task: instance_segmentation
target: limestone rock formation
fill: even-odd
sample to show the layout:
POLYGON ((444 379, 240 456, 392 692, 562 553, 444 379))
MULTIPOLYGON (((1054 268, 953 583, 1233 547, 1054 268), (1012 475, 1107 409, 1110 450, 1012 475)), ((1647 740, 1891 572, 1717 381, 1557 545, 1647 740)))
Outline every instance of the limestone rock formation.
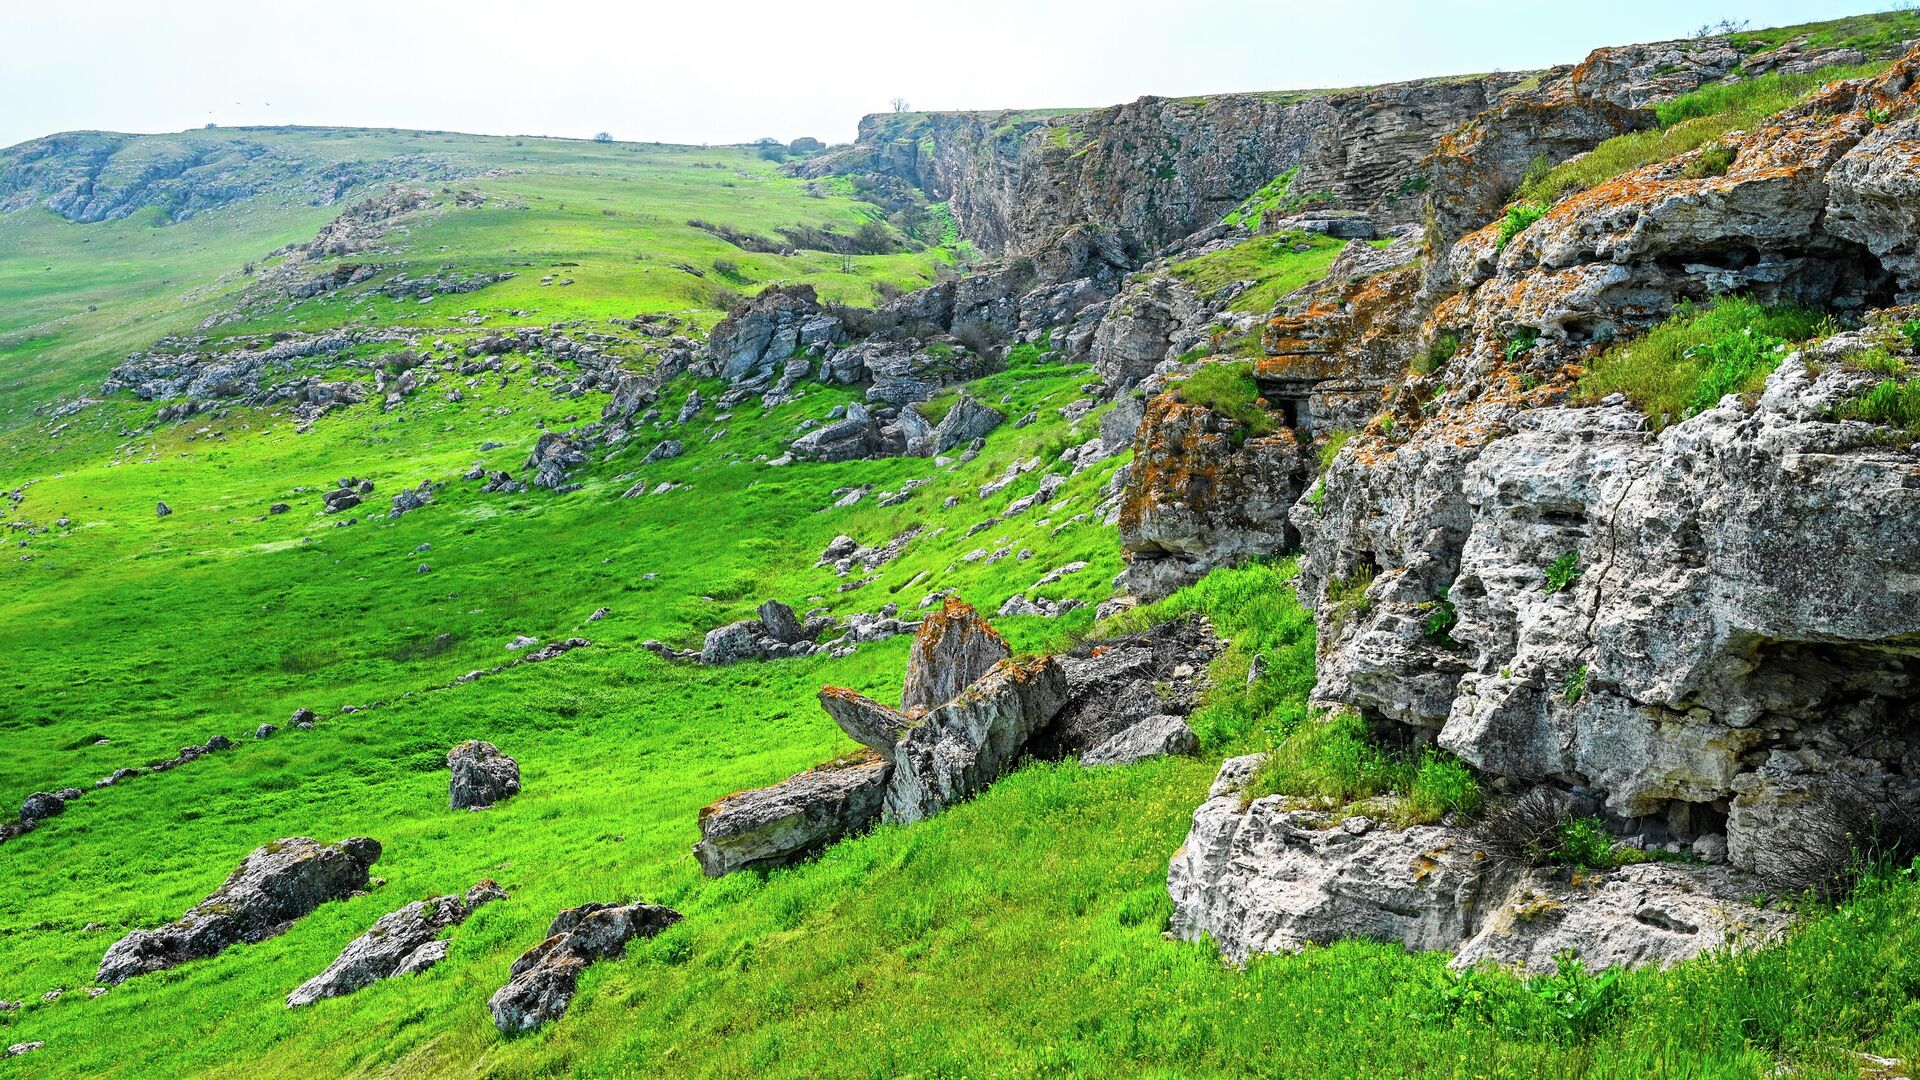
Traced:
POLYGON ((1031 736, 1052 720, 1066 700, 1066 678, 1051 656, 1031 661, 1003 660, 945 704, 933 709, 903 735, 894 750, 894 769, 887 785, 882 820, 908 823, 923 819, 983 789, 1011 767, 1031 736))
POLYGON ((521 785, 518 762, 486 741, 469 740, 454 747, 446 756, 450 771, 450 807, 456 810, 486 807, 518 793, 521 785))
POLYGON ((1150 401, 1135 441, 1135 456, 1119 518, 1122 543, 1128 555, 1127 590, 1144 599, 1158 599, 1204 575, 1207 570, 1255 556, 1273 555, 1292 546, 1294 536, 1287 512, 1304 491, 1313 469, 1313 453, 1291 428, 1248 438, 1234 421, 1199 405, 1188 405, 1166 393, 1150 401))
POLYGON ((511 965, 509 982, 491 996, 488 1005, 498 1030, 510 1034, 534 1030, 564 1015, 574 995, 581 972, 594 962, 622 955, 629 941, 653 937, 682 919, 679 913, 665 906, 637 903, 618 905, 591 903, 560 912, 552 923, 546 939, 523 954, 511 965))
POLYGON ((1723 947, 1750 948, 1775 940, 1794 922, 1786 912, 1757 907, 1745 899, 1747 888, 1722 868, 1643 863, 1604 873, 1556 874, 1488 858, 1465 830, 1438 826, 1399 828, 1361 816, 1340 819, 1320 811, 1291 808, 1281 795, 1243 802, 1238 788, 1258 759, 1227 761, 1208 801, 1196 811, 1191 833, 1170 864, 1168 882, 1175 906, 1169 933, 1186 941, 1208 936, 1229 960, 1242 964, 1255 953, 1282 952, 1354 938, 1402 944, 1411 951, 1453 951, 1456 968, 1488 960, 1537 972, 1553 971, 1556 957, 1571 950, 1589 969, 1674 962, 1723 947))
POLYGON ((386 978, 423 971, 444 957, 446 944, 439 936, 446 930, 465 921, 480 905, 507 897, 491 880, 476 884, 463 895, 437 896, 414 902, 380 917, 368 931, 349 943, 326 970, 299 986, 286 997, 287 1007, 294 1008, 354 992, 386 978))
POLYGON ((233 944, 258 942, 276 936, 324 902, 345 897, 368 886, 370 865, 380 856, 381 846, 371 838, 353 837, 327 846, 304 836, 275 841, 252 852, 219 889, 176 921, 153 930, 134 931, 116 942, 105 954, 96 976, 99 983, 116 984, 138 975, 171 968, 190 960, 214 956, 233 944))

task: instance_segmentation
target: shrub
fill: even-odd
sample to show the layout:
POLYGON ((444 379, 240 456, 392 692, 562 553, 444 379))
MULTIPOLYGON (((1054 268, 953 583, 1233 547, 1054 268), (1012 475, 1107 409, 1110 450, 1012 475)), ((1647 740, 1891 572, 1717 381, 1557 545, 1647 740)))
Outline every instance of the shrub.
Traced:
POLYGON ((1445 333, 1435 337, 1424 354, 1417 354, 1412 364, 1413 371, 1417 374, 1427 374, 1442 367, 1456 356, 1461 344, 1459 335, 1455 333, 1445 333))
POLYGON ((1452 757, 1429 751, 1423 757, 1401 806, 1401 819, 1407 824, 1431 824, 1439 821, 1449 812, 1471 817, 1478 812, 1482 804, 1482 795, 1477 781, 1468 766, 1452 757))
POLYGON ((1920 432, 1920 380, 1901 382, 1890 379, 1883 379, 1861 396, 1840 404, 1835 410, 1836 419, 1857 420, 1896 428, 1909 432, 1920 432))
POLYGON ((1431 602, 1422 630, 1428 638, 1448 649, 1458 648, 1459 644, 1451 635, 1451 630, 1458 624, 1458 612, 1450 599, 1443 598, 1431 602))
POLYGON ((1556 972, 1529 981, 1526 986, 1557 1024, 1563 1036, 1574 1041, 1583 1042, 1601 1033, 1624 1008, 1624 995, 1619 984, 1623 969, 1616 967, 1597 974, 1586 972, 1575 950, 1567 950, 1555 956, 1556 972))
POLYGON ((1911 868, 1920 853, 1920 816, 1912 805, 1890 800, 1881 795, 1835 785, 1825 789, 1801 812, 1795 829, 1782 832, 1772 845, 1765 885, 1783 894, 1809 896, 1817 901, 1835 903, 1849 899, 1866 881, 1911 868))
POLYGON ((1516 328, 1506 344, 1505 352, 1508 363, 1513 363, 1536 347, 1541 335, 1537 328, 1524 326, 1516 328))
POLYGON ((1563 866, 1584 869, 1602 870, 1648 859, 1645 853, 1618 845, 1600 820, 1575 815, 1565 797, 1544 788, 1537 788, 1518 799, 1485 814, 1474 832, 1477 844, 1488 856, 1535 866, 1563 866))
POLYGON ((1517 202, 1509 207, 1500 225, 1496 247, 1501 250, 1516 236, 1544 216, 1551 205, 1543 200, 1517 202))
POLYGON ((1236 441, 1271 433, 1278 426, 1274 415, 1266 409, 1253 376, 1253 363, 1245 361, 1204 363, 1173 388, 1178 399, 1185 403, 1206 408, 1235 422, 1238 426, 1235 433, 1236 441))
POLYGON ((1586 688, 1588 675, 1588 667, 1585 663, 1568 672, 1562 683, 1562 692, 1565 699, 1570 703, 1575 703, 1583 697, 1586 688))
POLYGON ((1905 340, 1910 350, 1920 354, 1920 318, 1904 321, 1898 328, 1898 332, 1905 340))
POLYGON ((1794 307, 1764 307, 1746 297, 1727 297, 1708 307, 1684 306, 1667 321, 1638 339, 1613 346, 1599 357, 1575 388, 1575 401, 1590 405, 1617 391, 1646 413, 1656 429, 1713 406, 1727 393, 1756 393, 1791 345, 1816 335, 1830 325, 1822 314, 1794 307))
POLYGON ((1562 591, 1580 577, 1582 572, 1577 551, 1569 551, 1554 559, 1545 569, 1546 591, 1550 594, 1562 591))

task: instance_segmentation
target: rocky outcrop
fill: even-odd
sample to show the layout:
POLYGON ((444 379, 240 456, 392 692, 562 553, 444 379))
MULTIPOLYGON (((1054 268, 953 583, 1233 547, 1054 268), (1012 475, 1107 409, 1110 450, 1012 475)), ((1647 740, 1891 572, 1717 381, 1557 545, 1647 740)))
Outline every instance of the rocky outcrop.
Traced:
POLYGON ((1038 758, 1079 758, 1083 764, 1116 764, 1159 753, 1191 753, 1197 745, 1182 719, 1199 706, 1209 665, 1226 646, 1204 618, 1196 615, 1163 621, 1138 634, 1087 642, 1057 658, 1067 682, 1067 701, 1048 726, 1029 742, 1028 751, 1038 758))
POLYGON ((1091 343, 1090 354, 1095 370, 1112 393, 1125 390, 1154 374, 1156 367, 1193 345, 1191 331, 1197 330, 1203 318, 1213 313, 1190 287, 1166 275, 1155 275, 1119 294, 1100 323, 1091 343))
POLYGON ((893 751, 894 769, 885 793, 881 820, 908 823, 923 819, 982 790, 1014 764, 1029 738, 1051 721, 1066 700, 1067 682, 1057 663, 1049 656, 1030 661, 1002 660, 952 700, 930 711, 901 737, 893 751))
POLYGON ((446 755, 450 772, 450 808, 455 810, 484 808, 518 793, 521 787, 519 764, 488 741, 468 740, 457 745, 446 755))
POLYGON ((1723 835, 1734 866, 1765 875, 1830 798, 1902 802, 1920 797, 1920 768, 1905 731, 1920 681, 1920 599, 1903 568, 1917 563, 1912 453, 1884 430, 1835 416, 1883 376, 1851 370, 1847 358, 1871 346, 1876 331, 1845 333, 1782 361, 1756 400, 1731 396, 1695 415, 1648 418, 1621 400, 1581 409, 1561 406, 1568 379, 1613 337, 1637 333, 1687 300, 1733 292, 1852 314, 1914 292, 1912 218, 1899 209, 1898 145, 1881 139, 1915 103, 1916 52, 1879 78, 1834 86, 1763 125, 1722 138, 1731 160, 1724 173, 1693 167, 1699 152, 1649 166, 1567 199, 1501 247, 1490 228, 1470 234, 1447 254, 1461 292, 1440 302, 1428 324, 1457 328, 1462 347, 1431 379, 1414 379, 1384 398, 1385 415, 1332 462, 1320 494, 1293 509, 1303 546, 1302 594, 1320 613, 1319 697, 1425 734, 1503 783, 1544 783, 1598 801, 1618 827, 1666 843, 1723 835))
POLYGON ((939 610, 928 615, 917 632, 909 655, 901 707, 910 713, 924 712, 950 700, 1001 661, 1011 657, 1011 648, 973 607, 954 596, 945 597, 939 610))
POLYGON ((1336 206, 1369 211, 1383 220, 1414 220, 1420 205, 1401 191, 1434 141, 1489 106, 1503 89, 1523 80, 1523 75, 1496 75, 1297 95, 1224 95, 1193 99, 1144 98, 1130 104, 1078 113, 907 113, 865 117, 853 146, 809 160, 800 167, 804 174, 867 173, 896 178, 949 205, 963 235, 991 253, 1036 254, 1083 222, 1114 231, 1136 252, 1151 252, 1216 222, 1244 199, 1285 171, 1297 169, 1294 191, 1323 194, 1336 206))
POLYGON ((678 912, 665 906, 637 903, 618 905, 591 903, 562 911, 551 924, 547 939, 525 952, 511 965, 509 982, 491 996, 488 1005, 497 1029, 510 1035, 534 1030, 564 1015, 576 991, 580 974, 593 963, 622 955, 629 941, 653 937, 682 919, 678 912))
POLYGON ((380 980, 426 970, 445 957, 447 943, 439 936, 446 930, 461 923, 483 904, 507 897, 491 880, 478 883, 463 895, 442 895, 415 902, 380 917, 368 931, 348 944, 328 968, 287 995, 286 1004, 291 1009, 355 992, 380 980))
POLYGON ((135 931, 122 938, 107 951, 96 976, 100 983, 116 984, 138 975, 169 969, 190 960, 215 956, 233 944, 260 942, 284 932, 292 923, 327 901, 343 898, 367 887, 370 866, 381 855, 381 846, 372 839, 357 836, 327 846, 305 836, 276 841, 252 852, 218 890, 177 920, 154 930, 135 931))
POLYGON ((732 794, 702 809, 699 816, 701 837, 693 850, 705 875, 715 878, 742 869, 770 869, 806 859, 837 840, 864 830, 878 819, 891 765, 868 751, 829 761, 771 787, 732 794))
POLYGON ((1257 757, 1226 761, 1207 801, 1195 812, 1192 831, 1169 865, 1168 884, 1175 906, 1168 933, 1185 941, 1212 940, 1232 962, 1243 963, 1256 953, 1288 952, 1354 938, 1400 944, 1410 951, 1452 951, 1455 968, 1488 961, 1537 973, 1554 971, 1557 958, 1570 951, 1590 970, 1646 964, 1667 965, 1711 950, 1752 948, 1779 938, 1795 921, 1789 913, 1756 906, 1744 899, 1751 889, 1722 868, 1640 863, 1609 872, 1554 873, 1491 858, 1464 829, 1440 826, 1399 827, 1364 816, 1344 817, 1292 806, 1282 795, 1244 801, 1240 788, 1257 764, 1257 757))
POLYGON ((1125 577, 1127 590, 1144 599, 1157 599, 1203 576, 1207 570, 1257 556, 1270 556, 1292 547, 1295 538, 1286 512, 1304 491, 1314 468, 1313 450, 1291 428, 1249 438, 1241 423, 1202 406, 1183 403, 1175 394, 1164 394, 1150 401, 1134 442, 1135 455, 1119 517, 1120 537, 1129 562, 1125 577))

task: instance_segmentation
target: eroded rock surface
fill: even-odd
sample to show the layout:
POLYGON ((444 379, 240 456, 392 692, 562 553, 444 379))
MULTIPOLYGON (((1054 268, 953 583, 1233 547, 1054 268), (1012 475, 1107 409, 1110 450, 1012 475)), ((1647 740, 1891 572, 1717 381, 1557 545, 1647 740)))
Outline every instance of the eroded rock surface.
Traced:
POLYGON ((487 807, 518 793, 521 786, 518 762, 486 741, 470 740, 453 747, 446 758, 450 769, 450 807, 457 810, 487 807))
POLYGON ((929 614, 918 629, 909 656, 901 707, 909 712, 924 711, 949 701, 996 664, 1012 655, 1008 644, 974 608, 956 597, 948 596, 939 610, 929 614))
POLYGON ((803 860, 834 841, 863 830, 878 819, 891 764, 869 751, 830 761, 773 786, 729 795, 700 811, 701 838, 693 852, 707 876, 716 877, 741 869, 776 867, 803 860))
POLYGON ((1571 950, 1589 969, 1674 962, 1723 947, 1750 948, 1778 939, 1795 920, 1787 913, 1755 906, 1744 899, 1751 888, 1722 868, 1646 863, 1603 873, 1549 873, 1489 858, 1463 829, 1435 826, 1399 828, 1361 816, 1340 820, 1322 811, 1292 809, 1284 796, 1267 796, 1243 805, 1239 789, 1257 759, 1234 759, 1226 763, 1208 801, 1195 814, 1191 833, 1170 864, 1168 882, 1175 906, 1169 933, 1186 941, 1208 936, 1236 964, 1258 953, 1283 952, 1355 938, 1401 944, 1411 951, 1453 951, 1457 968, 1488 960, 1537 972, 1554 971, 1555 957, 1571 950))

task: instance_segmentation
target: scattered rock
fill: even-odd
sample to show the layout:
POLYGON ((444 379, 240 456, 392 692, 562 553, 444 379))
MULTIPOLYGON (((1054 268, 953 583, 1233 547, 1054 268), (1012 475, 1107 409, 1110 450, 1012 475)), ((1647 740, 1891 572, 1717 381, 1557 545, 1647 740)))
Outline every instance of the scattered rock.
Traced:
POLYGON ((514 759, 502 753, 491 743, 470 739, 454 747, 446 757, 451 771, 450 788, 450 807, 455 810, 485 807, 518 793, 520 789, 519 766, 514 759))
POLYGON ((663 906, 638 903, 618 906, 594 903, 562 911, 550 926, 547 939, 522 954, 510 968, 510 981, 490 997, 488 1005, 498 1030, 508 1034, 534 1030, 564 1014, 574 995, 580 973, 596 961, 621 956, 629 940, 652 937, 682 919, 678 912, 663 906))
POLYGON ((95 979, 111 986, 138 975, 171 968, 189 960, 214 956, 233 944, 258 942, 276 936, 324 902, 345 897, 367 886, 370 866, 381 854, 381 845, 368 837, 355 837, 325 846, 306 836, 279 840, 253 851, 219 889, 176 921, 153 930, 134 931, 121 939, 106 952, 95 979))
POLYGON ((413 902, 378 919, 370 929, 350 943, 327 969, 294 990, 286 998, 287 1007, 294 1008, 355 992, 383 979, 424 970, 444 956, 446 942, 437 939, 442 932, 465 921, 477 908, 490 901, 506 899, 506 894, 491 879, 475 885, 464 895, 444 895, 413 902))
POLYGON ((871 752, 863 751, 819 765, 775 786, 732 794, 704 808, 699 815, 701 838, 693 850, 706 876, 717 877, 740 869, 781 867, 811 856, 832 842, 865 829, 878 819, 891 765, 871 752))

